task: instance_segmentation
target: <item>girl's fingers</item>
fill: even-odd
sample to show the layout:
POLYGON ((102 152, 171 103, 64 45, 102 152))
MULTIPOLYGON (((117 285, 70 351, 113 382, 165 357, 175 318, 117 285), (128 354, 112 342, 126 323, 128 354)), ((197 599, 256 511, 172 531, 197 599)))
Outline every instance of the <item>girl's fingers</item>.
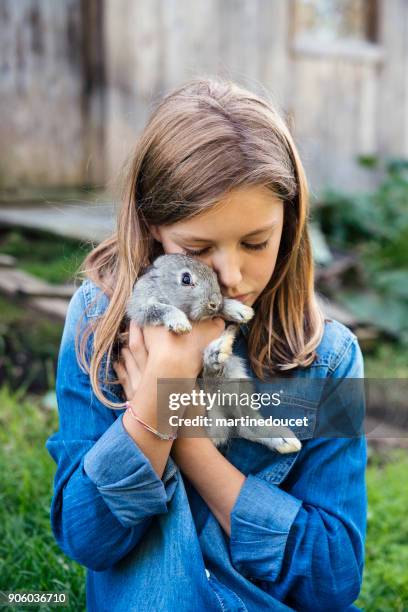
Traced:
POLYGON ((113 368, 116 374, 119 381, 121 383, 124 378, 125 371, 124 368, 120 362, 114 362, 113 364, 113 368))
POLYGON ((133 354, 128 347, 124 347, 121 352, 122 358, 126 369, 127 375, 130 379, 133 386, 136 387, 139 383, 141 376, 142 372, 133 354))
POLYGON ((117 375, 119 381, 124 390, 126 397, 128 400, 132 398, 134 394, 133 393, 133 388, 130 377, 128 375, 125 367, 122 363, 118 362, 113 362, 113 368, 117 375))
POLYGON ((141 328, 133 321, 131 321, 128 336, 128 346, 124 346, 121 351, 120 361, 114 363, 113 367, 125 392, 127 399, 131 399, 134 395, 139 384, 147 361, 148 353, 145 344, 141 328))
POLYGON ((146 348, 142 331, 135 321, 131 321, 129 329, 129 348, 134 357, 139 368, 143 373, 148 357, 148 353, 146 348))

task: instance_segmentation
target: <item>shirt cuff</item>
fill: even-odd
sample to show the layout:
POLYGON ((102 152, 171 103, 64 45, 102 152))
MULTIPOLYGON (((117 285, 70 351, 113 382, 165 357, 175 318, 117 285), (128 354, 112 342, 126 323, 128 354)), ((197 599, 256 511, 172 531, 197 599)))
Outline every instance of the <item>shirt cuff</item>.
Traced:
POLYGON ((112 512, 125 527, 132 527, 146 517, 168 512, 167 503, 171 500, 178 481, 178 469, 170 454, 161 480, 154 470, 150 462, 124 427, 121 414, 84 456, 84 471, 97 487, 105 502, 112 512))
POLYGON ((250 474, 246 478, 231 512, 230 551, 233 565, 239 572, 245 576, 257 579, 276 580, 280 572, 290 529, 302 505, 301 501, 270 483, 259 477, 250 474))

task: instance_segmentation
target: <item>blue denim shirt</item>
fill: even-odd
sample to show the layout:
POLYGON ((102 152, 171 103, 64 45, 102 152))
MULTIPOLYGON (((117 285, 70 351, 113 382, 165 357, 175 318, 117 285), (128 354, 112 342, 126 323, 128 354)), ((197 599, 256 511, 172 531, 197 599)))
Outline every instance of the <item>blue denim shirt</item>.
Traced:
MULTIPOLYGON (((364 437, 304 439, 301 452, 282 455, 260 444, 234 437, 223 453, 246 477, 231 513, 231 536, 227 536, 205 502, 181 473, 170 455, 161 480, 122 423, 123 410, 111 410, 99 402, 93 393, 88 376, 81 370, 76 360, 74 339, 79 320, 86 306, 91 306, 83 324, 104 313, 109 299, 88 279, 75 293, 70 303, 62 339, 57 370, 57 394, 59 410, 59 430, 47 440, 46 447, 57 464, 51 508, 51 526, 57 542, 64 553, 87 568, 87 610, 101 612, 199 611, 203 610, 260 612, 264 610, 339 611, 357 609, 352 604, 358 596, 362 579, 366 522, 366 494, 365 483, 366 445, 364 437)), ((363 360, 356 336, 338 321, 325 322, 325 330, 314 364, 300 371, 304 377, 318 378, 363 377, 363 360)), ((247 359, 244 327, 233 351, 247 359)), ((109 384, 104 392, 116 399, 109 384)))

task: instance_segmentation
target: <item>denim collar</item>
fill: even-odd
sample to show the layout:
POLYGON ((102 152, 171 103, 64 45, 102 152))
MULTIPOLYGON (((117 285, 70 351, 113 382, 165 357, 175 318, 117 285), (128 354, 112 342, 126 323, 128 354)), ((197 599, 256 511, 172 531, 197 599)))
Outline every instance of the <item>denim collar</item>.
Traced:
POLYGON ((244 323, 240 325, 240 331, 246 339, 247 338, 248 338, 250 330, 249 325, 246 323, 244 323))

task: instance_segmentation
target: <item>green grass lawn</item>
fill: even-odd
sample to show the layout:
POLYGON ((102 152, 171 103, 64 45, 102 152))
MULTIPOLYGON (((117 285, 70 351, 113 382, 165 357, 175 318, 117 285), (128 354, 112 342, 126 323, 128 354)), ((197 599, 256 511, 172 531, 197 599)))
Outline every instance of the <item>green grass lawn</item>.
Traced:
POLYGON ((368 533, 366 551, 366 563, 363 590, 358 602, 367 612, 378 611, 384 612, 393 611, 402 612, 408 610, 408 489, 407 485, 408 461, 408 451, 396 450, 385 459, 377 454, 372 457, 367 475, 369 503, 368 522, 368 533))
MULTIPOLYGON (((0 468, 1 478, 0 501, 0 591, 39 591, 68 592, 70 599, 69 610, 85 610, 85 569, 65 556, 58 548, 50 528, 49 515, 55 464, 44 447, 45 439, 58 428, 57 413, 43 410, 36 401, 23 399, 3 388, 0 392, 0 468)), ((368 521, 367 558, 363 590, 357 605, 370 612, 401 611, 408 609, 408 582, 406 578, 408 563, 408 488, 405 483, 408 471, 408 453, 396 452, 385 456, 375 455, 371 457, 368 472, 369 514, 368 521)), ((23 607, 27 610, 40 608, 23 607)))
MULTIPOLYGON (((49 511, 52 493, 52 483, 56 466, 44 447, 47 437, 58 428, 57 413, 42 410, 34 403, 21 399, 2 388, 0 394, 0 591, 29 591, 68 592, 70 605, 61 609, 77 611, 85 610, 85 569, 65 556, 59 549, 50 528, 49 511)), ((42 607, 26 606, 19 608, 25 610, 55 610, 55 607, 43 605, 42 607)))

